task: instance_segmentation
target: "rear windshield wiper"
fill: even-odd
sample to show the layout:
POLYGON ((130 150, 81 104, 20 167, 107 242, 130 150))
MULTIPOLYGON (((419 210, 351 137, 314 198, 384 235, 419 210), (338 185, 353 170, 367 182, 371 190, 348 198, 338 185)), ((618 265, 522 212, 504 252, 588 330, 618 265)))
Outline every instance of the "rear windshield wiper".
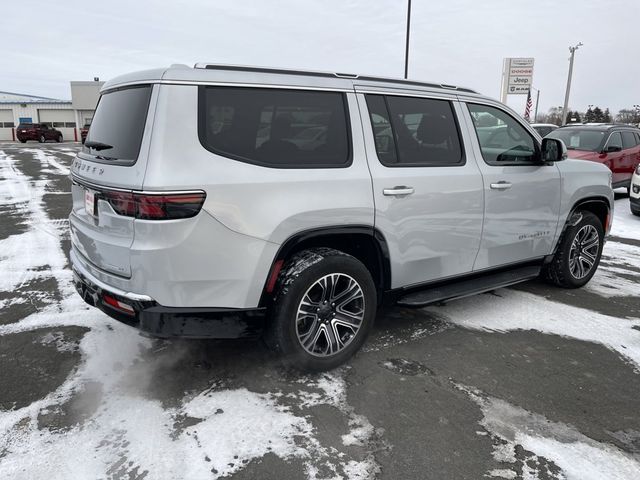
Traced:
POLYGON ((89 148, 94 149, 98 151, 102 150, 111 149, 114 147, 111 145, 100 142, 92 141, 85 141, 84 145, 88 147, 89 148))

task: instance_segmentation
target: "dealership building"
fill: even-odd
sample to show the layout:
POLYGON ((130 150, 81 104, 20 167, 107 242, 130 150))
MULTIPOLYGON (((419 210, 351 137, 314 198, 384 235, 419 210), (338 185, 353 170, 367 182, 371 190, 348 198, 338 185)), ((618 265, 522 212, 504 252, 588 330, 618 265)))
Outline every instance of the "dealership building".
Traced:
POLYGON ((96 79, 92 81, 70 81, 71 101, 56 99, 25 94, 13 93, 0 91, 0 141, 16 141, 16 128, 21 123, 46 123, 62 132, 64 141, 80 141, 80 127, 91 122, 99 96, 99 91, 104 83, 96 79))

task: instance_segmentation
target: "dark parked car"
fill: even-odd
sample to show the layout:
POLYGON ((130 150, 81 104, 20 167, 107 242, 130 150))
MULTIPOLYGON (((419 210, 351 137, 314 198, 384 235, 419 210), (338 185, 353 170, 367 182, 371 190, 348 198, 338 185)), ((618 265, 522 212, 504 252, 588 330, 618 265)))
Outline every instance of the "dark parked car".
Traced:
POLYGON ((17 128, 17 138, 22 144, 29 140, 35 140, 41 143, 45 142, 48 140, 54 140, 62 143, 63 137, 62 133, 58 130, 48 126, 47 124, 33 123, 20 123, 17 128))
POLYGON ((543 137, 544 137, 550 133, 558 128, 558 126, 553 124, 536 123, 532 123, 531 126, 543 137))
POLYGON ((630 191, 631 178, 635 169, 640 163, 640 129, 625 125, 615 125, 605 124, 591 126, 587 125, 571 126, 562 127, 550 133, 548 137, 563 140, 567 147, 569 158, 587 160, 604 164, 612 171, 612 188, 626 187, 630 191))
POLYGON ((84 144, 88 134, 90 126, 90 123, 86 123, 81 129, 80 131, 81 139, 82 144, 84 144))

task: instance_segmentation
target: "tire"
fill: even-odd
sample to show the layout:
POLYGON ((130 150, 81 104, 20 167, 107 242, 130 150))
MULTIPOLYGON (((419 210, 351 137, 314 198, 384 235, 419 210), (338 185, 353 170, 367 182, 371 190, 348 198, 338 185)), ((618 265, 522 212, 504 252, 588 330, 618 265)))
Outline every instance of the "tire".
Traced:
POLYGON ((377 306, 377 294, 375 285, 367 268, 356 258, 336 250, 327 248, 314 248, 297 253, 287 262, 278 279, 278 288, 265 337, 268 346, 282 355, 285 363, 298 369, 308 371, 323 371, 332 369, 342 364, 360 349, 373 325, 377 306))
POLYGON ((23 144, 27 142, 27 140, 20 140, 20 143, 24 143, 23 144))
POLYGON ((640 216, 640 210, 632 208, 630 209, 632 214, 636 216, 640 216))
POLYGON ((63 139, 63 136, 62 135, 58 135, 57 139, 55 140, 59 143, 61 143, 63 139))
POLYGON ((39 138, 39 143, 45 143, 46 141, 46 139, 44 135, 41 135, 39 138))
POLYGON ((544 277, 553 284, 565 288, 579 288, 586 284, 594 275, 599 263, 602 252, 604 233, 603 226, 596 215, 587 211, 580 211, 582 218, 576 225, 567 227, 559 242, 558 248, 553 259, 544 269, 544 277), (595 244, 596 238, 597 234, 597 244, 595 244))

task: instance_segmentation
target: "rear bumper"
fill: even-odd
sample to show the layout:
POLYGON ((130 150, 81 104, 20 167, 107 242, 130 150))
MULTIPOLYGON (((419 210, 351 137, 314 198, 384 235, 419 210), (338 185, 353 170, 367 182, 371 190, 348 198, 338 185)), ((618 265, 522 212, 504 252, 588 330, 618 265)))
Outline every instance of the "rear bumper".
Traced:
POLYGON ((101 282, 74 265, 73 270, 74 282, 76 289, 86 303, 99 309, 114 319, 133 327, 150 336, 161 338, 225 339, 246 338, 256 338, 261 335, 265 322, 266 308, 236 309, 197 307, 193 308, 165 307, 146 296, 138 295, 107 287, 101 282), (121 302, 131 309, 130 313, 112 306, 105 301, 106 297, 121 302))

